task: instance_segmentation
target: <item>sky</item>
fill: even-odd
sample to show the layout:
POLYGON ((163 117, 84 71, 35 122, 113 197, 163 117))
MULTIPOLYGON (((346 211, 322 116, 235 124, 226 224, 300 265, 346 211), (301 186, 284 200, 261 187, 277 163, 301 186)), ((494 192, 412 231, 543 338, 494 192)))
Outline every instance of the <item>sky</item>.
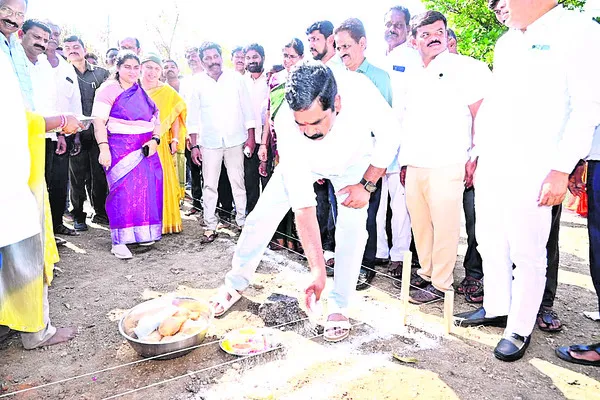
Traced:
MULTIPOLYGON (((281 48, 294 37, 302 39, 307 47, 305 31, 314 21, 329 19, 335 26, 347 18, 354 17, 361 19, 366 28, 368 44, 367 57, 381 58, 386 49, 383 37, 383 18, 386 11, 400 2, 391 0, 352 1, 344 0, 305 0, 297 1, 275 0, 257 0, 251 1, 229 0, 208 2, 187 0, 104 0, 100 2, 87 0, 29 0, 28 17, 46 19, 63 26, 68 26, 98 53, 103 53, 110 47, 116 47, 119 38, 130 36, 139 37, 144 52, 156 51, 157 47, 153 41, 159 36, 154 28, 157 24, 168 38, 176 14, 175 5, 181 12, 173 46, 176 60, 182 61, 184 47, 197 45, 206 40, 217 42, 226 49, 257 42, 265 47, 266 56, 265 65, 281 63, 281 48), (107 37, 107 26, 110 26, 109 41, 101 39, 107 37)), ((403 4, 414 14, 425 10, 420 0, 402 0, 403 4)))

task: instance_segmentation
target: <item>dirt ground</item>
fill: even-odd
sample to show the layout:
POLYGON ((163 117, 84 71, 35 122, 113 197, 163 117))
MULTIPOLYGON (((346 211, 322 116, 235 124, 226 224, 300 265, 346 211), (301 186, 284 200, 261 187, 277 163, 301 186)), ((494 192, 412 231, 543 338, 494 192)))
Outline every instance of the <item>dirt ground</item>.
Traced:
MULTIPOLYGON (((258 315, 258 305, 274 292, 299 297, 309 278, 308 269, 302 257, 288 253, 267 251, 254 282, 244 298, 223 318, 213 321, 204 345, 181 358, 165 361, 137 361, 142 360, 119 334, 116 323, 124 311, 147 299, 173 292, 207 299, 213 294, 229 268, 236 239, 224 231, 213 245, 200 245, 201 226, 193 217, 184 220, 184 233, 167 236, 152 248, 134 248, 134 259, 123 261, 110 255, 110 235, 106 228, 91 224, 89 231, 70 239, 68 247, 60 248, 61 261, 57 266, 56 277, 49 293, 52 321, 57 326, 78 326, 80 336, 66 344, 30 351, 23 350, 18 335, 0 344, 0 397, 23 399, 100 399, 117 397, 127 399, 411 399, 600 399, 600 368, 569 365, 554 356, 556 345, 600 341, 600 323, 585 318, 581 312, 594 310, 596 302, 589 274, 586 220, 564 211, 561 232, 561 268, 555 308, 566 326, 561 333, 549 334, 536 330, 525 358, 515 363, 502 363, 494 358, 492 351, 502 331, 496 328, 457 328, 450 337, 443 334, 443 303, 411 308, 407 328, 401 324, 399 292, 385 276, 376 276, 372 288, 359 293, 350 314, 354 327, 348 340, 335 344, 326 343, 312 331, 306 321, 288 326, 282 336, 285 348, 243 360, 224 353, 215 341, 228 331, 241 326, 263 326, 264 322, 258 315), (43 386, 11 397, 12 392, 43 386), (392 354, 407 357, 403 363, 393 359, 392 354)), ((455 313, 473 308, 456 294, 455 313)), ((454 281, 459 284, 464 275, 460 255, 454 281)), ((459 253, 464 254, 466 241, 462 238, 459 253)))

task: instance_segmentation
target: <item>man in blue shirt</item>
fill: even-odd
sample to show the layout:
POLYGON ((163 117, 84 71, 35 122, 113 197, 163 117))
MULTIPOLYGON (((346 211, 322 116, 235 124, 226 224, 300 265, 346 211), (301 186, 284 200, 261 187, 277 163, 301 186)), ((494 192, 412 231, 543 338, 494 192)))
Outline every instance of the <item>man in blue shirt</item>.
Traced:
POLYGON ((17 36, 17 32, 21 27, 24 21, 27 8, 27 0, 0 0, 0 37, 0 47, 10 60, 12 64, 14 71, 18 78, 26 109, 31 111, 34 109, 33 102, 33 91, 28 64, 28 60, 23 48, 19 42, 17 36))
MULTIPOLYGON (((339 57, 347 68, 351 71, 355 71, 364 75, 374 84, 390 106, 392 105, 392 92, 390 78, 388 73, 368 62, 364 54, 367 44, 366 33, 362 22, 355 18, 350 18, 341 23, 335 31, 335 41, 339 57)), ((363 257, 362 264, 365 268, 361 268, 357 290, 363 290, 368 288, 375 275, 374 267, 377 249, 377 231, 376 218, 381 196, 381 181, 379 181, 377 190, 371 194, 369 203, 367 224, 368 238, 363 257)))

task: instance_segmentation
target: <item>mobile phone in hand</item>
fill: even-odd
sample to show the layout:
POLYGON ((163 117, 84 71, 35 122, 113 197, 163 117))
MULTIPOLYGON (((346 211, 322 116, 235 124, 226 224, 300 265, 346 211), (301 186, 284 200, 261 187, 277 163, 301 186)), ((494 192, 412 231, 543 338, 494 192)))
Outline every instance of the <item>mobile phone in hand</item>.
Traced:
POLYGON ((149 155, 149 147, 148 145, 144 145, 142 148, 142 152, 145 157, 148 157, 149 155))

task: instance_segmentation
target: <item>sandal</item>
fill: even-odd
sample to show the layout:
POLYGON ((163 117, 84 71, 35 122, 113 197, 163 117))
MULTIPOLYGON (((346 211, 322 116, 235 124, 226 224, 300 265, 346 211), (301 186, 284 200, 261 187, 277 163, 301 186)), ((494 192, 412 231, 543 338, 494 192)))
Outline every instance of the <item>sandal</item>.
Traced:
POLYGON ((563 326, 556 312, 551 308, 546 307, 542 306, 539 311, 537 315, 537 325, 539 329, 545 332, 558 332, 562 330, 563 326), (558 322, 558 326, 554 329, 553 326, 554 322, 558 322))
POLYGON ((351 327, 350 321, 346 319, 341 321, 335 321, 327 320, 324 327, 324 332, 323 336, 325 341, 334 343, 342 340, 348 337, 350 333, 351 327), (327 333, 332 332, 329 334, 327 333))
POLYGON ((335 258, 329 258, 329 259, 325 261, 326 273, 327 277, 333 277, 334 275, 335 258))
POLYGON ((217 238, 218 234, 216 231, 208 230, 206 230, 203 235, 201 239, 201 244, 206 244, 214 242, 215 239, 217 238))
POLYGON ((219 317, 223 315, 237 302, 242 298, 241 294, 236 290, 232 288, 225 286, 220 286, 218 293, 208 301, 213 306, 214 317, 219 317), (217 304, 221 306, 222 310, 218 311, 216 307, 217 304))
POLYGON ((410 285, 416 287, 420 288, 424 288, 430 285, 430 282, 422 278, 418 273, 414 272, 413 272, 410 279, 410 285))
POLYGON ((402 276, 403 262, 401 261, 391 261, 390 266, 389 264, 388 274, 392 277, 396 278, 400 278, 402 276))
POLYGON ((466 302, 471 303, 482 303, 484 298, 483 281, 470 276, 466 276, 457 288, 457 292, 465 295, 466 302))
POLYGON ((276 239, 269 242, 268 247, 270 250, 275 251, 279 251, 284 249, 285 247, 285 241, 282 239, 276 239))
POLYGON ((587 360, 583 359, 575 358, 569 352, 575 352, 577 353, 594 351, 600 355, 600 343, 590 345, 575 345, 562 347, 558 347, 555 351, 557 356, 561 359, 568 362, 576 364, 592 366, 600 366, 600 360, 594 361, 587 360))

